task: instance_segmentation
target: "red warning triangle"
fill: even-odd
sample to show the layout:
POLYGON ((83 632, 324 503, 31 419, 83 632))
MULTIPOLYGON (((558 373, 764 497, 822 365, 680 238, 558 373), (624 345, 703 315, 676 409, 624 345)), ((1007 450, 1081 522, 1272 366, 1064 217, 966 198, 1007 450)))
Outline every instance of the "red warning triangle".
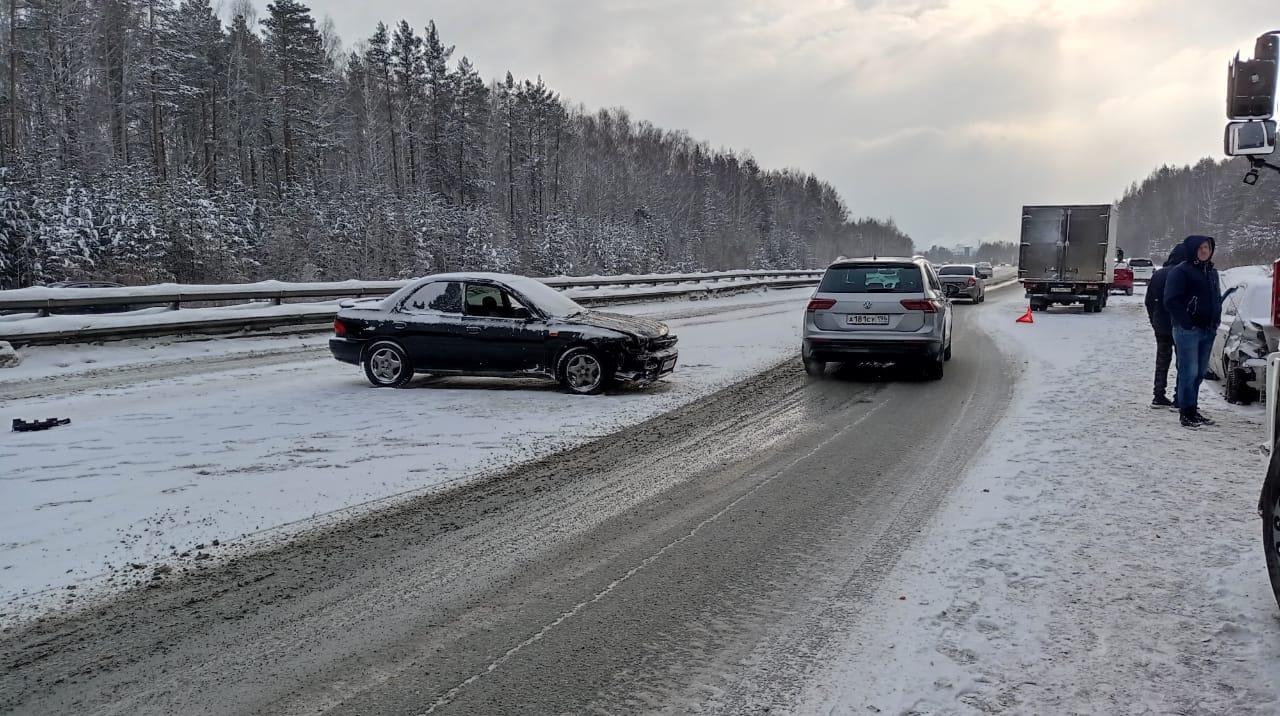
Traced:
POLYGON ((1033 312, 1029 306, 1026 313, 1017 319, 1016 320, 1017 323, 1034 323, 1033 312))

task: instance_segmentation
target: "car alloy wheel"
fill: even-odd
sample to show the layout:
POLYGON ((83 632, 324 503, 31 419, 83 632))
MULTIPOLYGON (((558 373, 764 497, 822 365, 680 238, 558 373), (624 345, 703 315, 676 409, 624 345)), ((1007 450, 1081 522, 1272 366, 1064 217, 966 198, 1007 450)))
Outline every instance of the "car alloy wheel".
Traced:
POLYGON ((571 356, 565 366, 565 374, 569 387, 576 392, 589 393, 599 388, 604 377, 604 370, 598 358, 587 352, 582 352, 571 356))
POLYGON ((374 352, 370 359, 372 372, 381 382, 392 383, 400 376, 403 369, 403 364, 396 352, 388 348, 384 348, 374 352))
POLYGON ((370 383, 376 387, 401 387, 410 381, 414 374, 410 359, 401 346, 391 342, 381 342, 369 347, 364 359, 365 374, 370 383))

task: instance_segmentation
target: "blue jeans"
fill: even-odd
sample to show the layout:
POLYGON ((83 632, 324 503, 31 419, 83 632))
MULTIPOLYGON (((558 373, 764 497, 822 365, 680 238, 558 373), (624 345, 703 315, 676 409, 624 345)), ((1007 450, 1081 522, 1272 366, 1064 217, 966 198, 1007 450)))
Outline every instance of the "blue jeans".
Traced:
POLYGON ((1187 329, 1174 325, 1173 330, 1173 337, 1177 358, 1177 376, 1175 402, 1182 411, 1195 410, 1198 405, 1198 394, 1206 371, 1215 335, 1214 330, 1201 328, 1187 329))

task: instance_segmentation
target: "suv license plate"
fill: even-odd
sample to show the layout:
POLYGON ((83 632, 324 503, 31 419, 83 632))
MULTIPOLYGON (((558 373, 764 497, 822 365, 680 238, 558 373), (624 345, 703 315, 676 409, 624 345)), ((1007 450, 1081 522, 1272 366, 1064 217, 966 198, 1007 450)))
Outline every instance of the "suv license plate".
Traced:
POLYGON ((847 321, 849 325, 889 325, 889 315, 883 315, 855 314, 847 316, 847 321))

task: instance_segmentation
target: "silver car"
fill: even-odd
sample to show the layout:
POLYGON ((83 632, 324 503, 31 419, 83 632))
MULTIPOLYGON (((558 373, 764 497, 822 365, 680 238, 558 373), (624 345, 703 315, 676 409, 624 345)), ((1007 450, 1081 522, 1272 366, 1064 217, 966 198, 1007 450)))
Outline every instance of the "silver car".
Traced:
POLYGON ((909 363, 919 367, 928 379, 942 379, 944 362, 952 356, 952 307, 937 276, 927 261, 919 259, 876 259, 844 259, 828 267, 806 310, 803 331, 802 357, 807 374, 823 376, 828 362, 884 362, 909 363))
POLYGON ((945 295, 950 298, 965 298, 975 303, 981 303, 985 301, 985 279, 979 266, 970 264, 956 264, 942 267, 938 273, 945 295))

